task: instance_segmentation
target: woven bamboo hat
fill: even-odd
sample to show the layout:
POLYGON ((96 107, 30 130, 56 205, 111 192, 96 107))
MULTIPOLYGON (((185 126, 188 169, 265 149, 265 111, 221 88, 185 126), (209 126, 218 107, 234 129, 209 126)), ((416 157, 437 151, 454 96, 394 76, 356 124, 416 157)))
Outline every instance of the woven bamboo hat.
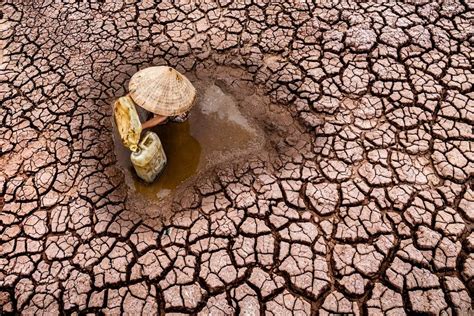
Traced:
POLYGON ((182 114, 188 111, 194 104, 196 97, 196 90, 190 81, 183 75, 173 68, 166 66, 156 66, 143 69, 133 75, 129 83, 129 93, 134 102, 141 107, 153 113, 165 116, 173 116, 182 114))

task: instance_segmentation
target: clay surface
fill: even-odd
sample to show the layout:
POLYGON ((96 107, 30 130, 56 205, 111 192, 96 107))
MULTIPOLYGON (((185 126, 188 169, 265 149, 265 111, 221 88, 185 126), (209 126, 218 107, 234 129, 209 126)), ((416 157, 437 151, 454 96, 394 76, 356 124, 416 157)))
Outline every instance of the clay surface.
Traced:
POLYGON ((8 1, 0 6, 0 261, 0 313, 33 315, 82 314, 307 315, 343 313, 378 315, 467 315, 471 312, 474 283, 474 134, 472 1, 456 0, 437 3, 425 0, 375 4, 340 1, 140 1, 103 1, 8 1), (131 203, 130 190, 114 151, 111 103, 125 92, 131 75, 150 65, 171 65, 194 80, 212 80, 224 91, 238 98, 239 110, 249 123, 263 133, 259 149, 205 169, 178 189, 169 204, 156 211, 164 216, 150 216, 150 205, 131 203))

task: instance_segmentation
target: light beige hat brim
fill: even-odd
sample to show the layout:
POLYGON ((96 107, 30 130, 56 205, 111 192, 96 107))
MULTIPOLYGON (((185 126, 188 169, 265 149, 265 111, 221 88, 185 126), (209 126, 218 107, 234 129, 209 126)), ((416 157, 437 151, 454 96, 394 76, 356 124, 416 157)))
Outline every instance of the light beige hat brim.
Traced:
POLYGON ((129 93, 134 102, 141 107, 153 113, 165 116, 173 116, 182 114, 188 111, 194 104, 196 97, 196 90, 190 81, 183 75, 173 68, 166 66, 157 66, 143 69, 132 76, 129 85, 129 93))

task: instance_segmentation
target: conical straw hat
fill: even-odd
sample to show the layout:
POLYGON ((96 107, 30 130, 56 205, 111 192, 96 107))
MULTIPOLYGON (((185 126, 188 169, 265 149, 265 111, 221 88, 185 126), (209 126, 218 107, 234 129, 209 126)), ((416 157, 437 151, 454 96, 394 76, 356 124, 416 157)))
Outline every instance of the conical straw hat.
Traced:
POLYGON ((143 69, 133 75, 129 83, 129 93, 134 102, 141 107, 153 113, 165 116, 173 116, 182 114, 189 110, 194 103, 196 96, 196 90, 190 81, 183 75, 171 67, 165 66, 157 66, 143 69))

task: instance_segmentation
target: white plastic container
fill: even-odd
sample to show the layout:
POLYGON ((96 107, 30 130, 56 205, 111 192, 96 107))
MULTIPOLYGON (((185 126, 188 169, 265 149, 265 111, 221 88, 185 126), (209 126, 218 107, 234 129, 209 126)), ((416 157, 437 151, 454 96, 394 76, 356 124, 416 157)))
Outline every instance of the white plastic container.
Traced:
POLYGON ((147 132, 138 145, 138 150, 131 153, 131 161, 138 176, 145 181, 149 183, 153 182, 161 171, 163 170, 167 162, 167 159, 158 135, 152 132, 147 132))

